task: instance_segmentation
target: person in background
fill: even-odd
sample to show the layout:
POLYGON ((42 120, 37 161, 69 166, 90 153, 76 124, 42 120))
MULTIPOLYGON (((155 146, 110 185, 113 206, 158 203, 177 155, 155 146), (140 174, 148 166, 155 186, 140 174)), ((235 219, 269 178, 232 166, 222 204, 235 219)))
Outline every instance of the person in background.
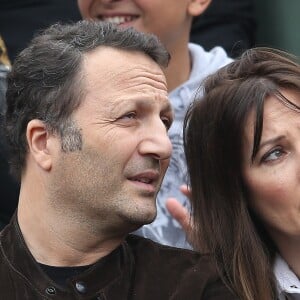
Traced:
POLYGON ((1 0, 0 7, 0 23, 1 33, 6 45, 11 62, 13 62, 19 52, 26 48, 28 44, 35 34, 39 31, 46 28, 56 22, 70 22, 79 21, 81 18, 77 6, 76 0, 41 0, 37 1, 33 0, 1 0))
POLYGON ((162 68, 168 64, 169 54, 155 36, 141 33, 132 29, 119 29, 109 23, 83 21, 70 25, 54 25, 37 35, 15 60, 8 78, 7 93, 6 132, 12 156, 11 165, 13 173, 21 182, 20 196, 16 214, 0 234, 0 282, 1 298, 9 300, 54 299, 60 300, 83 299, 131 300, 150 299, 199 299, 216 300, 236 298, 221 281, 208 255, 201 255, 192 251, 167 247, 129 233, 154 219, 156 214, 155 199, 169 162, 172 147, 167 132, 172 123, 173 115, 171 105, 168 99, 166 81, 162 68))
POLYGON ((300 70, 299 59, 281 51, 267 48, 255 48, 245 52, 240 58, 208 77, 204 85, 204 95, 197 99, 188 112, 185 120, 184 131, 185 150, 190 178, 191 200, 193 210, 193 229, 192 240, 196 250, 212 253, 218 266, 219 272, 225 282, 242 300, 300 299, 300 209, 300 70))
POLYGON ((150 1, 144 0, 78 0, 78 5, 83 18, 111 22, 121 27, 133 27, 142 32, 154 33, 168 50, 172 58, 168 67, 164 70, 167 80, 169 96, 175 115, 173 124, 169 131, 169 136, 173 146, 172 158, 157 199, 158 213, 154 222, 141 228, 136 233, 163 244, 186 248, 190 248, 185 233, 179 224, 167 210, 166 202, 169 197, 176 197, 184 207, 189 208, 189 200, 181 192, 179 187, 187 182, 186 165, 183 149, 182 130, 183 120, 187 109, 194 98, 196 91, 204 78, 218 69, 232 61, 227 55, 223 48, 217 47, 207 52, 199 45, 189 43, 190 32, 193 18, 202 14, 210 4, 210 0, 154 0, 150 1))
MULTIPOLYGON (((0 22, 1 34, 7 49, 6 56, 12 63, 18 53, 26 47, 34 35, 39 31, 49 26, 58 21, 63 22, 77 21, 81 19, 78 9, 76 0, 41 0, 37 1, 31 0, 2 0, 0 4, 0 22)), ((2 133, 0 143, 0 228, 8 224, 18 204, 19 190, 19 185, 9 173, 8 159, 9 155, 6 144, 5 138, 2 133)), ((1 102, 1 111, 4 110, 7 68, 1 72, 0 82, 1 88, 0 92, 1 102)))
POLYGON ((255 2, 254 0, 241 0, 237 1, 233 0, 213 0, 211 4, 202 16, 195 18, 192 25, 190 38, 191 42, 200 44, 204 49, 209 50, 216 46, 222 46, 231 57, 237 57, 244 51, 254 46, 255 44, 256 25, 255 2))
POLYGON ((6 139, 3 129, 4 116, 6 107, 6 100, 5 96, 7 83, 6 82, 7 75, 10 70, 11 66, 10 61, 8 57, 6 47, 4 41, 0 35, 0 189, 1 193, 0 210, 0 229, 2 229, 9 221, 11 215, 12 215, 17 204, 19 189, 17 182, 14 179, 9 173, 8 156, 9 156, 6 139))

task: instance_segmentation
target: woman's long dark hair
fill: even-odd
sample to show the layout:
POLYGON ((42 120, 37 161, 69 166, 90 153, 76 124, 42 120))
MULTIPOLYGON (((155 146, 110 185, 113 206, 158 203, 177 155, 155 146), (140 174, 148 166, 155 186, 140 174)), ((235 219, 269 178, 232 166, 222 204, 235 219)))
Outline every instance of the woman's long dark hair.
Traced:
MULTIPOLYGON (((247 51, 238 59, 209 77, 204 84, 204 94, 201 98, 196 100, 187 113, 184 126, 184 135, 185 149, 192 193, 191 200, 195 230, 194 235, 195 248, 202 252, 210 252, 214 257, 220 273, 224 281, 241 299, 250 300, 269 300, 275 298, 275 289, 272 268, 272 262, 275 251, 275 247, 269 238, 259 220, 251 211, 248 206, 247 189, 242 178, 242 146, 246 121, 251 110, 256 112, 256 120, 254 127, 252 158, 256 155, 260 142, 263 125, 263 111, 265 98, 273 94, 279 101, 288 106, 294 105, 280 93, 281 89, 288 89, 300 92, 300 67, 297 59, 281 51, 267 48, 256 48, 247 51)), ((300 109, 295 104, 293 109, 300 109)))

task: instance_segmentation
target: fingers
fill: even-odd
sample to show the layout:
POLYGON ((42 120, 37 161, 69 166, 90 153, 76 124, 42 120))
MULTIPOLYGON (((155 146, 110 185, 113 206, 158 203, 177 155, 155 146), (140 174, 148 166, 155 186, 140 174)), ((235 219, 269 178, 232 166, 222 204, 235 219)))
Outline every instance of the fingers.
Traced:
POLYGON ((191 193, 191 189, 190 191, 187 185, 181 185, 180 187, 180 191, 187 197, 190 199, 191 193))
POLYGON ((172 217, 176 219, 182 227, 183 229, 186 233, 188 235, 191 229, 190 220, 190 215, 188 211, 185 207, 183 207, 181 203, 176 200, 178 199, 172 198, 168 198, 166 202, 166 206, 169 212, 172 216, 172 217))

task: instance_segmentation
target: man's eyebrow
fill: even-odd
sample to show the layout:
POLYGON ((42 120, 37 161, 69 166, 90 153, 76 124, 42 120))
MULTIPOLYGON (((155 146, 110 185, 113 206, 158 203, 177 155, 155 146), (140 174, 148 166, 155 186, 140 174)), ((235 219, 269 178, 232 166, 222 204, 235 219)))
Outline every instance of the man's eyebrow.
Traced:
MULTIPOLYGON (((135 102, 137 106, 144 108, 151 108, 154 104, 153 102, 146 99, 139 99, 135 102)), ((171 105, 169 101, 165 100, 167 101, 164 101, 162 109, 163 112, 168 112, 168 111, 172 112, 173 110, 171 105)))
POLYGON ((171 112, 172 114, 173 110, 172 105, 171 106, 170 102, 166 102, 163 107, 162 110, 164 112, 171 112))

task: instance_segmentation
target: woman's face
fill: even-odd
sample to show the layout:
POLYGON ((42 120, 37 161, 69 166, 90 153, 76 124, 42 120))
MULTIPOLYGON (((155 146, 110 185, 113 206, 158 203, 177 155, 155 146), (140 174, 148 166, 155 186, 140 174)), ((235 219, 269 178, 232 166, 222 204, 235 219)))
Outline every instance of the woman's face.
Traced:
MULTIPOLYGON (((253 133, 254 111, 249 116, 246 125, 243 146, 243 176, 250 195, 249 204, 254 211, 261 219, 265 225, 268 232, 279 247, 281 242, 294 237, 300 238, 300 113, 292 110, 283 105, 276 97, 270 96, 265 100, 263 127, 262 136, 258 152, 253 162, 251 160, 253 141, 253 133)), ((295 104, 300 105, 300 93, 289 90, 281 90, 283 95, 295 104)))

